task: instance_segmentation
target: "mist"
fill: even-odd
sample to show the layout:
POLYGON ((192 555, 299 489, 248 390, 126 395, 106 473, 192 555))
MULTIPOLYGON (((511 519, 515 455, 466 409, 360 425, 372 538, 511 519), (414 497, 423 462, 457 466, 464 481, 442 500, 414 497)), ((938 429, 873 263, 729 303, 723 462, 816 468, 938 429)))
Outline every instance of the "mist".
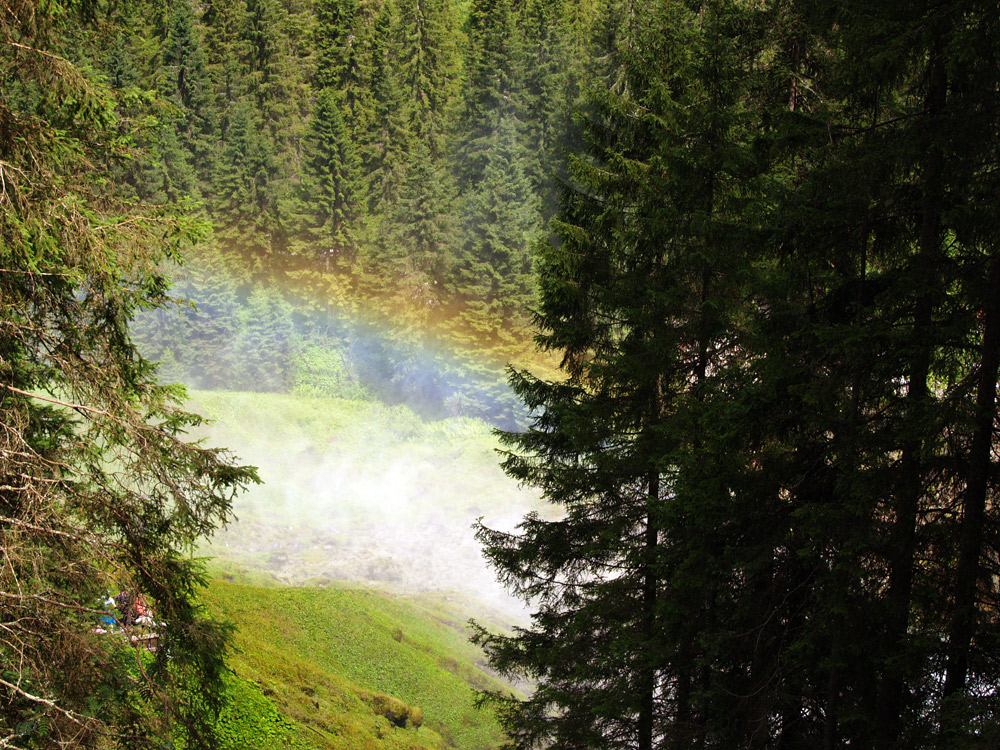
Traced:
POLYGON ((342 581, 414 594, 430 592, 472 601, 511 622, 524 619, 524 605, 507 594, 483 559, 471 525, 480 517, 489 527, 512 530, 528 510, 540 508, 536 494, 518 487, 498 466, 497 443, 487 423, 466 417, 427 421, 407 406, 339 399, 308 398, 276 394, 199 392, 192 407, 216 421, 205 434, 211 444, 229 447, 244 461, 258 466, 264 484, 237 498, 233 506, 238 520, 219 533, 202 550, 225 564, 259 571, 281 583, 327 585, 342 581))
POLYGON ((542 510, 535 493, 520 488, 500 470, 492 428, 517 429, 527 423, 525 409, 509 387, 498 363, 487 364, 475 351, 455 352, 404 326, 377 325, 357 312, 335 307, 315 308, 296 304, 296 295, 272 285, 237 281, 217 256, 196 254, 192 263, 178 270, 177 295, 193 303, 142 313, 135 322, 132 333, 144 356, 160 363, 160 378, 194 387, 191 409, 215 421, 199 435, 210 445, 230 449, 245 463, 257 466, 263 483, 234 500, 235 521, 203 545, 202 552, 232 570, 247 569, 280 583, 326 585, 345 582, 417 594, 431 592, 474 600, 511 620, 523 617, 524 605, 508 595, 484 561, 472 527, 480 516, 488 527, 512 531, 528 510, 542 510))

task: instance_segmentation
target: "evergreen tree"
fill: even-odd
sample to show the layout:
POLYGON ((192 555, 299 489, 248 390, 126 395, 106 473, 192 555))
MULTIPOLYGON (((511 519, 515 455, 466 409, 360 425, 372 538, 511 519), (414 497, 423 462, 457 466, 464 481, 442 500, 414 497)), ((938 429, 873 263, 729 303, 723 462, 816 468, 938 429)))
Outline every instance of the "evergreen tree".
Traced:
POLYGON ((460 121, 461 139, 456 151, 456 171, 463 191, 476 186, 483 178, 492 138, 501 122, 515 111, 512 97, 517 81, 518 46, 513 14, 510 0, 474 0, 467 23, 468 45, 465 70, 464 112, 460 121))
POLYGON ((374 114, 372 140, 368 166, 365 171, 367 175, 369 210, 374 213, 384 213, 389 205, 396 200, 405 168, 405 151, 410 135, 407 131, 405 93, 400 83, 395 35, 395 16, 393 2, 386 0, 376 18, 371 49, 373 74, 372 89, 374 100, 374 114))
POLYGON ((490 141, 482 180, 465 199, 463 222, 465 233, 464 247, 456 257, 449 281, 452 293, 466 301, 465 323, 484 336, 501 332, 507 322, 525 314, 532 295, 532 268, 529 249, 532 232, 537 224, 530 184, 523 168, 524 158, 511 115, 502 120, 490 141))
POLYGON ((352 257, 355 249, 351 224, 359 204, 360 182, 360 161, 357 156, 341 111, 341 100, 337 92, 324 88, 318 95, 314 112, 306 142, 305 164, 306 172, 300 190, 298 214, 304 222, 302 239, 314 254, 319 254, 328 266, 332 259, 339 261, 352 257))
POLYGON ((376 130, 374 92, 375 67, 381 56, 372 52, 375 33, 376 9, 373 0, 321 0, 316 7, 317 18, 315 40, 318 59, 314 85, 317 91, 325 89, 336 90, 340 101, 341 115, 358 158, 366 165, 371 161, 372 136, 376 130))
POLYGON ((445 285, 449 277, 448 263, 458 239, 458 233, 450 208, 454 198, 448 168, 439 164, 435 166, 429 145, 418 139, 413 144, 409 153, 406 177, 398 200, 392 208, 390 230, 387 234, 388 245, 383 252, 388 274, 408 298, 422 300, 425 307, 440 307, 445 296, 445 285))
POLYGON ((408 114, 409 120, 408 127, 414 139, 422 142, 430 151, 430 159, 436 163, 443 157, 443 138, 447 125, 447 121, 456 93, 455 88, 458 77, 458 55, 454 39, 455 33, 454 22, 449 13, 449 6, 441 0, 399 0, 400 31, 399 58, 401 84, 409 102, 408 114))
POLYGON ((318 57, 314 85, 317 91, 326 88, 343 89, 352 76, 351 68, 355 64, 357 39, 354 33, 358 15, 358 0, 323 0, 315 5, 316 24, 313 39, 313 47, 318 57))
POLYGON ((262 109, 269 109, 275 98, 272 87, 275 82, 277 55, 277 9, 275 0, 247 0, 246 9, 246 26, 243 34, 247 47, 247 65, 251 78, 250 85, 255 92, 258 106, 262 109))
POLYGON ((523 59, 516 64, 524 71, 518 98, 518 117, 524 124, 524 141, 527 153, 526 171, 532 182, 532 192, 547 209, 553 208, 557 195, 552 175, 564 160, 562 152, 572 131, 569 120, 570 106, 576 104, 572 99, 571 75, 573 63, 566 52, 571 42, 561 24, 564 8, 561 0, 529 0, 518 18, 523 40, 522 51, 523 59))
POLYGON ((536 418, 529 432, 508 436, 507 472, 539 487, 566 512, 557 522, 530 516, 514 536, 479 530, 502 576, 537 604, 533 626, 507 637, 479 634, 500 671, 536 676, 539 688, 525 703, 499 701, 515 747, 987 747, 998 738, 996 665, 989 655, 997 642, 993 446, 1000 351, 993 219, 977 198, 995 186, 997 61, 996 16, 984 5, 851 4, 835 12, 809 2, 760 5, 715 2, 657 5, 653 23, 626 4, 602 30, 612 46, 600 64, 607 81, 587 124, 594 162, 578 161, 552 245, 541 248, 541 344, 563 352, 566 380, 545 383, 520 374, 513 382, 536 418))
MULTIPOLYGON (((992 298, 961 279, 973 266, 979 278, 990 278, 993 261, 969 240, 992 223, 954 210, 978 190, 997 134, 984 116, 984 92, 997 89, 997 78, 977 65, 995 65, 997 51, 986 53, 981 37, 996 28, 980 6, 972 3, 946 11, 933 6, 851 7, 845 21, 805 14, 825 44, 835 39, 841 53, 819 85, 830 101, 842 103, 839 111, 827 112, 826 137, 812 153, 819 164, 794 197, 810 218, 795 256, 824 271, 821 289, 811 284, 811 302, 822 300, 821 329, 844 359, 838 385, 844 402, 837 429, 815 442, 826 453, 840 492, 831 497, 865 522, 836 545, 857 551, 846 557, 866 584, 861 604, 870 629, 865 642, 853 631, 839 639, 868 652, 870 669, 840 672, 858 681, 835 690, 827 716, 828 734, 881 748, 930 746, 937 732, 945 746, 974 745, 980 721, 988 727, 994 708, 990 699, 975 699, 947 677, 937 689, 943 663, 956 664, 949 646, 958 618, 968 627, 961 651, 972 646, 976 620, 983 645, 992 641, 995 621, 973 610, 988 607, 996 593, 980 584, 985 549, 975 541, 962 554, 961 546, 989 527, 984 503, 973 502, 972 520, 963 512, 971 495, 986 499, 985 484, 971 478, 973 443, 981 446, 986 434, 970 427, 983 419, 973 416, 996 396, 988 321, 992 298), (985 51, 974 63, 958 50, 972 46, 985 51), (945 560, 964 558, 970 566, 949 571, 945 560), (960 721, 950 711, 956 702, 970 712, 960 721), (847 460, 840 441, 847 442, 857 459, 847 460), (962 353, 974 350, 981 359, 974 364, 962 353), (975 77, 982 85, 971 90, 965 83, 975 77), (951 523, 963 516, 961 533, 951 523), (855 705, 858 694, 870 699, 855 705)), ((980 685, 999 677, 981 661, 980 685)), ((793 88, 789 108, 805 95, 793 88)))
POLYGON ((240 330, 235 343, 236 362, 234 382, 246 390, 260 392, 287 392, 290 388, 293 369, 291 359, 295 350, 295 334, 291 316, 291 309, 278 292, 269 289, 255 288, 242 315, 240 330))
POLYGON ((213 173, 216 153, 215 142, 215 113, 212 105, 211 86, 206 60, 190 3, 183 0, 172 9, 167 37, 162 46, 161 61, 164 74, 162 94, 177 107, 177 113, 164 124, 169 131, 164 137, 163 155, 176 187, 191 197, 201 197, 200 186, 208 183, 213 173), (197 183, 190 178, 192 174, 198 175, 197 183))
POLYGON ((223 134, 226 130, 225 113, 230 105, 246 93, 247 68, 241 59, 243 57, 240 40, 240 32, 247 20, 244 4, 236 0, 210 0, 204 4, 200 20, 201 24, 205 62, 212 83, 213 105, 216 111, 224 114, 219 127, 223 134))
MULTIPOLYGON (((254 479, 254 471, 236 466, 225 452, 184 441, 186 433, 201 420, 179 409, 180 388, 158 384, 153 366, 137 354, 128 332, 136 312, 166 303, 168 282, 162 267, 192 235, 191 225, 169 210, 140 207, 117 195, 110 180, 129 153, 129 101, 90 72, 69 62, 94 50, 94 27, 86 22, 87 5, 17 0, 0 8, 0 140, 0 236, 2 316, 0 339, 0 486, 0 664, 0 744, 10 747, 102 747, 113 741, 141 749, 176 743, 189 747, 217 747, 212 726, 221 701, 225 628, 205 617, 195 598, 203 571, 188 553, 195 540, 229 518, 233 493, 254 479), (162 622, 159 649, 152 659, 95 628, 108 590, 144 595, 162 622)), ((121 22, 113 12, 103 22, 121 22)))
POLYGON ((218 161, 214 185, 214 204, 217 216, 217 236, 223 243, 261 252, 270 249, 269 232, 274 210, 271 181, 274 173, 274 159, 263 131, 262 123, 247 99, 234 105, 223 149, 218 161))
POLYGON ((131 328, 134 340, 145 356, 160 363, 158 369, 161 376, 184 382, 198 389, 232 389, 235 382, 236 359, 234 353, 235 340, 239 332, 236 322, 240 314, 240 306, 235 285, 230 272, 220 253, 209 248, 200 248, 191 252, 184 267, 177 269, 174 293, 179 303, 164 308, 147 311, 137 316, 131 328))
POLYGON ((707 696, 715 683, 710 655, 728 558, 713 556, 714 521, 733 512, 730 490, 705 471, 723 467, 727 455, 701 433, 708 425, 733 419, 728 408, 740 332, 742 279, 749 260, 739 243, 748 227, 737 228, 755 195, 749 134, 755 133, 754 108, 741 100, 750 69, 734 63, 759 55, 756 10, 723 4, 653 4, 648 26, 625 32, 615 51, 621 64, 593 103, 587 126, 593 159, 574 162, 575 189, 567 191, 553 243, 540 246, 539 343, 563 354, 564 380, 545 382, 519 372, 511 382, 535 418, 527 432, 506 434, 505 470, 513 477, 536 486, 564 512, 558 521, 529 515, 514 535, 479 529, 488 555, 507 584, 534 602, 533 626, 509 637, 479 633, 494 666, 506 674, 531 674, 539 683, 527 702, 499 701, 513 747, 661 747, 694 745, 714 708, 707 696))

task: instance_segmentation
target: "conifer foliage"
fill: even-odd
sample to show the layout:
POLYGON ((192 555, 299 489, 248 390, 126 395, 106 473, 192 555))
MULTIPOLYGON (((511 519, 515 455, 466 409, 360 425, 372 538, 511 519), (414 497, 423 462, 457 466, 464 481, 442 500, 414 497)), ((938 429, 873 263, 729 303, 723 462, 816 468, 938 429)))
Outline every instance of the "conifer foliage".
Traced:
POLYGON ((213 713, 220 706, 225 628, 203 616, 195 600, 201 569, 187 555, 192 542, 228 519, 232 495, 256 477, 224 452, 185 441, 184 434, 200 419, 177 408, 181 390, 157 383, 152 365, 137 354, 127 328, 136 311, 166 303, 168 283, 160 264, 192 236, 192 226, 166 208, 143 207, 119 197, 108 178, 132 152, 128 136, 139 92, 115 93, 103 81, 68 61, 87 35, 110 34, 113 17, 94 15, 95 4, 16 0, 0 10, 0 424, 0 744, 5 747, 161 747, 172 740, 190 747, 213 748, 213 713), (114 634, 95 632, 108 592, 145 596, 161 623, 159 651, 152 657, 130 642, 127 631, 114 634))
POLYGON ((575 160, 551 241, 539 248, 541 346, 562 353, 565 378, 547 383, 520 372, 511 381, 535 417, 529 431, 505 435, 508 474, 540 489, 557 508, 553 516, 529 516, 515 533, 478 530, 501 578, 533 604, 533 624, 510 635, 478 634, 499 671, 537 680, 537 690, 525 702, 492 696, 510 731, 510 747, 621 748, 986 748, 1000 738, 997 602, 997 385, 1000 345, 996 207, 982 197, 995 188, 1000 89, 997 15, 987 3, 754 3, 704 2, 608 3, 596 66, 604 77, 585 109, 588 152, 575 160))

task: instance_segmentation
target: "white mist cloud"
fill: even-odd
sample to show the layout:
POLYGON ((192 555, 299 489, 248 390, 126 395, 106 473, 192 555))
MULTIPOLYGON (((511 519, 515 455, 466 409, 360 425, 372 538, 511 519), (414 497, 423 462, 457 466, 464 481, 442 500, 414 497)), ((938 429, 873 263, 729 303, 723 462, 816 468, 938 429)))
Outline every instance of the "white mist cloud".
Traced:
POLYGON ((244 461, 258 466, 265 484, 237 499, 234 508, 240 520, 216 536, 206 553, 267 572, 285 582, 348 581, 413 593, 433 591, 481 599, 510 619, 521 619, 524 605, 507 595, 483 559, 471 525, 481 516, 489 527, 512 530, 528 510, 538 508, 537 495, 519 487, 499 469, 495 441, 487 424, 466 418, 424 423, 406 408, 329 399, 306 399, 274 395, 202 393, 194 408, 218 420, 209 433, 210 443, 231 447, 244 461))

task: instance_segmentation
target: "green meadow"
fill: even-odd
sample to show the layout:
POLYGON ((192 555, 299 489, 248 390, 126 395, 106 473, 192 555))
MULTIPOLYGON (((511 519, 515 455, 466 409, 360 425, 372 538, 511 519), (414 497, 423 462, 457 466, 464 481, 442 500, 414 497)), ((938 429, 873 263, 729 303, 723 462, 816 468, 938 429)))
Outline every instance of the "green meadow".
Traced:
POLYGON ((475 690, 506 690, 504 685, 481 669, 481 654, 468 643, 467 612, 450 603, 425 596, 414 598, 355 588, 278 587, 247 584, 213 577, 203 599, 213 615, 227 619, 236 627, 234 650, 230 657, 229 705, 220 719, 220 733, 227 749, 287 747, 355 749, 426 748, 484 750, 498 746, 502 737, 492 713, 474 707, 475 690))

